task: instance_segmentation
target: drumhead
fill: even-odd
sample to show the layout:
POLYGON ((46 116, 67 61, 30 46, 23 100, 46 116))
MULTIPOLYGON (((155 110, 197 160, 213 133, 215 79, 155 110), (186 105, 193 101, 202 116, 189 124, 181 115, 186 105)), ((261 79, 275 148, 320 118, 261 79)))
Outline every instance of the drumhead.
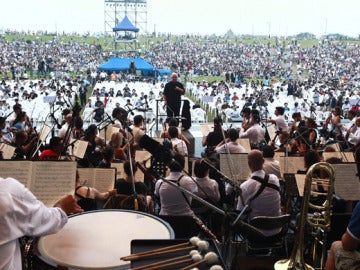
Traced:
POLYGON ((55 234, 44 236, 39 239, 38 246, 39 253, 47 260, 61 266, 82 269, 126 269, 122 267, 130 266, 130 262, 120 260, 121 257, 131 254, 131 241, 135 239, 174 239, 174 233, 169 224, 157 217, 146 213, 127 210, 101 210, 87 212, 71 216, 62 230, 55 234))

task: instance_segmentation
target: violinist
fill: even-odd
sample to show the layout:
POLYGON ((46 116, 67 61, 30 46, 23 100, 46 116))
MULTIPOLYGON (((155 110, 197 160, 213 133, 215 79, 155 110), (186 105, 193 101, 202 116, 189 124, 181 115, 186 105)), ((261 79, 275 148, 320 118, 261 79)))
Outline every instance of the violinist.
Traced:
POLYGON ((336 139, 337 137, 341 135, 341 129, 340 131, 341 123, 341 108, 338 106, 336 106, 332 111, 332 112, 328 117, 323 127, 324 132, 327 132, 329 137, 336 139), (329 131, 329 125, 331 126, 329 131))
POLYGON ((227 130, 227 137, 226 139, 222 141, 216 146, 215 151, 220 154, 221 153, 247 153, 247 150, 242 146, 238 143, 237 142, 238 137, 239 139, 239 134, 237 130, 232 128, 231 128, 227 130))
POLYGON ((16 129, 17 131, 22 130, 26 131, 28 135, 31 135, 33 131, 32 125, 30 120, 26 113, 27 112, 21 111, 16 116, 13 123, 12 127, 16 129))
POLYGON ((251 116, 249 125, 251 126, 245 131, 244 132, 242 128, 239 134, 239 138, 249 138, 251 148, 253 149, 258 148, 261 142, 265 141, 265 131, 260 125, 260 119, 259 115, 255 114, 251 116))
POLYGON ((17 116, 21 111, 22 113, 22 109, 21 104, 18 103, 13 106, 13 114, 12 112, 9 118, 9 125, 11 128, 14 124, 14 122, 17 116))
MULTIPOLYGON (((170 136, 168 130, 166 130, 166 123, 164 123, 164 127, 160 135, 161 138, 166 138, 170 139, 170 136)), ((178 127, 178 120, 174 117, 170 119, 168 123, 168 128, 172 127, 178 127)), ((178 133, 178 138, 184 141, 188 147, 190 145, 190 141, 181 133, 178 133)))
POLYGON ((241 112, 242 119, 241 130, 243 132, 244 132, 249 128, 251 127, 251 121, 250 117, 251 113, 251 109, 248 107, 244 107, 241 112))
POLYGON ((277 135, 279 138, 280 144, 283 145, 288 137, 289 136, 288 131, 288 126, 283 115, 284 115, 285 110, 284 107, 278 106, 277 108, 276 106, 274 113, 276 117, 273 119, 267 119, 263 121, 266 123, 270 123, 275 124, 276 132, 277 130, 277 135))
POLYGON ((16 132, 14 142, 11 143, 11 146, 15 147, 15 150, 14 155, 12 159, 16 160, 20 160, 29 159, 31 156, 32 151, 36 145, 36 143, 38 139, 36 136, 30 139, 26 131, 22 130, 18 130, 20 131, 16 132))
POLYGON ((308 141, 312 149, 317 150, 318 146, 318 138, 317 125, 314 119, 312 118, 307 118, 305 122, 305 126, 308 128, 308 141))
POLYGON ((356 131, 357 127, 355 121, 356 123, 356 111, 351 110, 347 112, 347 117, 350 121, 344 125, 341 125, 341 137, 339 137, 339 140, 341 140, 340 145, 343 150, 348 149, 352 146, 349 143, 349 136, 352 132, 354 134, 356 131))
POLYGON ((357 148, 360 144, 360 118, 357 118, 355 122, 356 126, 356 128, 355 132, 350 128, 345 132, 347 133, 345 137, 346 138, 347 138, 349 144, 351 149, 353 150, 357 148))

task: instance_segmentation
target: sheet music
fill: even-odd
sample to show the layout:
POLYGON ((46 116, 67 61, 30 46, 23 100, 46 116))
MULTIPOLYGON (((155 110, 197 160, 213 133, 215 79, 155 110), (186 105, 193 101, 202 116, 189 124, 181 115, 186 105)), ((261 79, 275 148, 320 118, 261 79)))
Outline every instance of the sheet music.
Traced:
POLYGON ((4 143, 0 143, 0 150, 2 153, 3 159, 7 160, 12 158, 14 155, 15 150, 16 148, 8 144, 4 143))
POLYGON ((296 183, 298 188, 299 196, 302 197, 303 197, 305 184, 306 174, 295 174, 296 183))
POLYGON ((304 163, 304 158, 302 157, 298 157, 294 156, 286 157, 283 155, 286 153, 282 152, 280 153, 275 153, 275 154, 274 158, 279 161, 280 165, 281 175, 284 175, 284 173, 296 173, 300 170, 305 170, 304 163), (286 163, 287 161, 287 165, 286 163))
POLYGON ((149 159, 151 157, 151 153, 147 151, 143 150, 136 150, 135 155, 135 161, 142 162, 149 159))
POLYGON ((324 161, 332 157, 334 157, 338 158, 342 160, 342 162, 355 162, 354 153, 352 152, 343 152, 337 151, 339 152, 323 152, 322 155, 324 161))
POLYGON ((203 136, 207 136, 209 133, 213 131, 213 125, 205 124, 200 124, 200 129, 201 131, 203 136))
POLYGON ((115 181, 116 177, 116 169, 114 168, 97 168, 99 169, 95 169, 95 173, 94 178, 95 179, 93 187, 99 191, 100 192, 106 192, 114 188, 115 181))
POLYGON ((83 185, 95 188, 100 192, 106 192, 110 189, 113 189, 114 187, 115 180, 116 176, 116 168, 78 168, 80 184, 83 185))
POLYGON ((112 134, 116 132, 119 132, 120 129, 116 127, 110 126, 110 125, 105 128, 101 129, 101 131, 99 133, 99 137, 101 137, 101 138, 106 140, 107 142, 110 141, 112 134), (105 133, 106 130, 106 135, 105 133))
POLYGON ((251 150, 250 142, 249 138, 239 138, 238 140, 237 138, 237 142, 246 149, 247 152, 250 152, 251 150))
MULTIPOLYGON (((111 163, 111 165, 112 168, 116 168, 116 179, 123 178, 127 177, 126 176, 126 175, 123 168, 123 162, 115 162, 111 163)), ((138 181, 143 182, 144 180, 144 176, 143 172, 139 169, 138 168, 135 174, 135 181, 138 182, 138 181)))
POLYGON ((68 151, 71 155, 81 159, 82 158, 83 158, 86 152, 87 148, 89 142, 81 140, 76 140, 72 139, 70 145, 69 147, 68 145, 68 151))
POLYGON ((79 168, 77 169, 79 176, 79 183, 80 185, 91 186, 92 188, 93 184, 93 174, 91 170, 88 169, 90 168, 79 168))
POLYGON ((11 177, 17 180, 30 190, 32 171, 32 161, 6 161, 2 160, 4 161, 0 161, 0 176, 3 178, 11 177))
POLYGON ((230 179, 233 180, 242 181, 248 179, 250 175, 250 170, 248 166, 248 154, 246 153, 241 153, 237 154, 220 154, 220 171, 230 179))
POLYGON ((40 132, 39 139, 41 141, 45 142, 47 137, 50 132, 51 132, 52 128, 46 125, 43 125, 43 126, 40 132))
POLYGON ((334 182, 335 190, 335 194, 345 200, 351 200, 355 201, 360 199, 360 184, 359 179, 356 175, 357 171, 356 163, 341 163, 339 164, 331 164, 335 171, 335 184, 334 182))
POLYGON ((32 178, 30 190, 32 191, 35 196, 47 206, 50 207, 52 206, 62 197, 69 194, 74 194, 75 186, 76 175, 76 171, 77 163, 70 161, 37 161, 33 163, 32 178))

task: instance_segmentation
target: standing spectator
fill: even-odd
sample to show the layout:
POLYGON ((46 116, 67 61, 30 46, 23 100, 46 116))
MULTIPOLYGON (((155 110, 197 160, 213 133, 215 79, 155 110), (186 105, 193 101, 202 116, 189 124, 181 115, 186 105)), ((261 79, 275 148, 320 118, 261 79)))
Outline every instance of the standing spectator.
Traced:
POLYGON ((98 95, 97 100, 95 103, 94 116, 95 117, 93 117, 96 122, 101 122, 103 120, 104 116, 104 104, 100 99, 98 95))
POLYGON ((80 99, 80 103, 82 107, 84 107, 86 103, 86 100, 87 88, 84 82, 81 82, 80 86, 78 90, 80 99))

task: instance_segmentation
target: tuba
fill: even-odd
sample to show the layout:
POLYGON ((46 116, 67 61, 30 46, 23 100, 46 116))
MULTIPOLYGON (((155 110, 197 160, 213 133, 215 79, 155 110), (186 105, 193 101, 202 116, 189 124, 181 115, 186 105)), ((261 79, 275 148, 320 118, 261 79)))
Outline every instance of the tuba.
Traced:
POLYGON ((320 269, 322 269, 325 261, 327 232, 330 230, 331 206, 332 197, 334 189, 335 172, 332 166, 328 163, 324 162, 314 164, 310 167, 306 175, 303 197, 301 208, 300 217, 297 228, 297 233, 293 249, 290 258, 278 261, 274 265, 274 270, 282 270, 286 269, 293 270, 306 270, 315 269, 304 262, 304 238, 306 225, 308 224, 312 231, 311 236, 314 238, 312 250, 312 257, 313 263, 315 263, 317 252, 317 248, 320 244, 322 247, 320 262, 320 269), (309 210, 313 210, 311 214, 309 214, 309 210))

